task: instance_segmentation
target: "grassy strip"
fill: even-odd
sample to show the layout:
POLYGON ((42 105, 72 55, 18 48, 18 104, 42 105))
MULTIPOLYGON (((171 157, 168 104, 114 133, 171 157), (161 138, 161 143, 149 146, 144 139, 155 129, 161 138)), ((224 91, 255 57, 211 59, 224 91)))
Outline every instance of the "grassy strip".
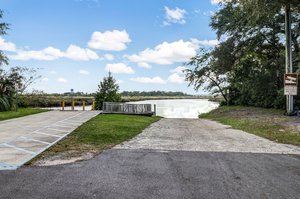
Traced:
POLYGON ((291 144, 300 146, 300 133, 290 127, 294 127, 297 122, 297 118, 293 118, 283 115, 283 111, 279 110, 258 108, 233 106, 234 107, 221 107, 208 113, 200 115, 199 117, 202 118, 214 120, 224 124, 232 126, 232 128, 242 130, 246 132, 260 136, 276 142, 287 144, 291 144))
POLYGON ((73 157, 81 154, 85 152, 100 152, 105 149, 109 148, 113 146, 121 143, 132 138, 141 132, 152 123, 157 121, 161 118, 157 117, 152 117, 129 115, 106 114, 104 115, 99 115, 85 123, 79 127, 64 139, 41 154, 38 158, 43 157, 47 157, 64 153, 66 156, 73 157))
POLYGON ((14 111, 0 112, 0 121, 16 118, 17 118, 30 115, 39 113, 48 111, 49 110, 39 109, 25 108, 22 108, 18 109, 18 112, 14 111))

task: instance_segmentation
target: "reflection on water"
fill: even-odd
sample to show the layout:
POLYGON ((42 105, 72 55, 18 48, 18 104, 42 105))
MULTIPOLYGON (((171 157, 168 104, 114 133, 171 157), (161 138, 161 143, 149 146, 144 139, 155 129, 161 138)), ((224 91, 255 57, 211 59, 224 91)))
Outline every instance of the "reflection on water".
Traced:
POLYGON ((156 105, 156 114, 159 116, 167 118, 198 118, 199 113, 206 113, 218 107, 220 103, 208 101, 207 99, 177 99, 175 100, 148 100, 135 102, 131 102, 129 103, 144 104, 152 104, 152 107, 155 103, 156 105))

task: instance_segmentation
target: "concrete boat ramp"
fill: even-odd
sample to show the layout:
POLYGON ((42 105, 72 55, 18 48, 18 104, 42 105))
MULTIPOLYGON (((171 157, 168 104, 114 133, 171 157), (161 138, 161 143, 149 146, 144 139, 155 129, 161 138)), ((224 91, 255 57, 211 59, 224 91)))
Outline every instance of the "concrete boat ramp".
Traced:
POLYGON ((18 168, 63 138, 85 122, 101 113, 100 111, 50 111, 42 113, 14 119, 2 121, 0 123, 0 170, 9 170, 18 168))

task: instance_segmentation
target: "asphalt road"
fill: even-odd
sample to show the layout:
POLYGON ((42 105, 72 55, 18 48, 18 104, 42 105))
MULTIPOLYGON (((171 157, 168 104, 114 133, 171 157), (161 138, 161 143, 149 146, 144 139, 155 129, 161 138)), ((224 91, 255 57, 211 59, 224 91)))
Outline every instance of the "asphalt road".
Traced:
POLYGON ((0 198, 109 198, 201 198, 300 198, 300 163, 299 148, 287 145, 280 145, 243 132, 234 130, 219 124, 203 120, 164 119, 154 124, 137 137, 130 141, 104 152, 91 160, 65 165, 60 165, 45 167, 24 167, 15 171, 0 171, 0 198), (244 145, 247 150, 237 152, 243 147, 239 145, 244 145), (218 150, 211 151, 213 147, 218 147, 218 150), (273 148, 269 151, 265 144, 273 148), (284 154, 290 151, 292 155, 284 154), (197 140, 201 146, 197 146, 197 140), (243 143, 238 145, 238 141, 243 143))

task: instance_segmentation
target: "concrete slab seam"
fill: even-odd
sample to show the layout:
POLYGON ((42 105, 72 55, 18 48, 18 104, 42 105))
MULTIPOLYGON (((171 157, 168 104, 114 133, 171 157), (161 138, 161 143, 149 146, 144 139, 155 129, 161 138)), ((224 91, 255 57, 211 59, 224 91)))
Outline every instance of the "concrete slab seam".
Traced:
POLYGON ((31 141, 37 142, 48 145, 48 144, 52 144, 49 142, 47 142, 34 139, 25 137, 23 136, 22 136, 19 138, 25 139, 31 141))
POLYGON ((26 153, 28 153, 32 155, 36 154, 35 153, 35 152, 21 148, 7 143, 2 143, 1 145, 6 147, 13 148, 17 150, 22 151, 26 153))
POLYGON ((58 135, 53 134, 55 135, 51 134, 50 134, 42 132, 36 132, 28 135, 37 134, 38 134, 50 136, 55 137, 62 137, 58 135))

